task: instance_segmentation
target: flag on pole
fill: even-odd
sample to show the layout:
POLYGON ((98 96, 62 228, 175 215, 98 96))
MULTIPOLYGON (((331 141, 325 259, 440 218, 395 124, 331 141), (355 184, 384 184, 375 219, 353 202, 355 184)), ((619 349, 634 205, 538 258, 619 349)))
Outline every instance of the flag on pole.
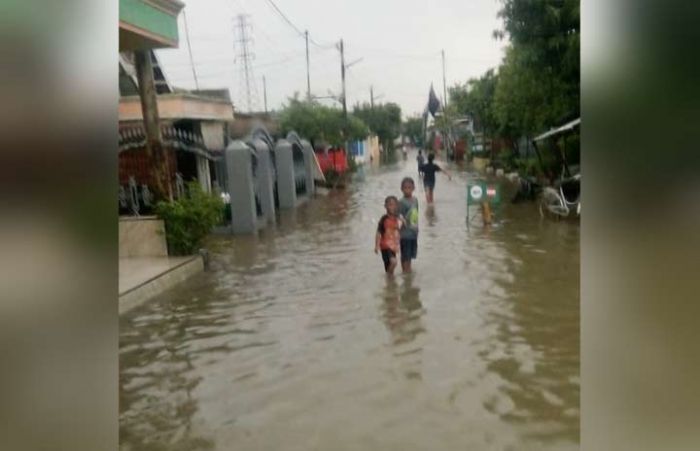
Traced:
POLYGON ((436 112, 439 110, 440 106, 440 102, 435 93, 433 87, 432 83, 431 85, 429 95, 428 105, 428 109, 433 117, 435 117, 436 112))

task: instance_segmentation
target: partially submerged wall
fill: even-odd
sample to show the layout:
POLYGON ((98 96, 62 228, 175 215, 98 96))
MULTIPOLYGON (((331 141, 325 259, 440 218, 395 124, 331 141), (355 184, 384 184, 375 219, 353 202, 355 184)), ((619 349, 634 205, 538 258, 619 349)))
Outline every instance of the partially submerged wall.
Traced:
POLYGON ((119 221, 119 258, 147 257, 167 257, 168 255, 164 224, 162 220, 152 216, 146 217, 122 217, 119 221))

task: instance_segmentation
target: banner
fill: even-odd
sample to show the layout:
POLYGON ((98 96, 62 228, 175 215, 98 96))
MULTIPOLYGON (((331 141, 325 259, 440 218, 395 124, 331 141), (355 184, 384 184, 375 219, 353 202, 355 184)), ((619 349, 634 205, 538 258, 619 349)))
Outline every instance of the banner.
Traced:
POLYGON ((429 95, 428 105, 428 109, 433 117, 435 117, 436 112, 440 109, 440 102, 435 93, 433 87, 432 83, 431 85, 429 95))

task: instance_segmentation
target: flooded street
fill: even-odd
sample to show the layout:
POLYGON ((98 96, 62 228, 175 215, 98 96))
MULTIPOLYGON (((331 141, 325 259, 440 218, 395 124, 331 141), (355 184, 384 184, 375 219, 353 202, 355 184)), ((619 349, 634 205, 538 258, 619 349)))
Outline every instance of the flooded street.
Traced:
POLYGON ((512 205, 505 200, 497 211, 496 222, 488 231, 477 222, 466 230, 466 183, 472 176, 454 167, 452 181, 438 174, 434 207, 427 208, 421 186, 415 190, 420 204, 420 230, 413 274, 386 278, 380 257, 373 252, 375 231, 387 194, 400 195, 399 182, 406 174, 417 178, 414 152, 407 160, 379 168, 366 167, 347 191, 321 192, 312 201, 294 211, 282 211, 278 226, 262 231, 258 237, 214 237, 209 245, 212 255, 210 270, 120 318, 120 437, 122 450, 558 450, 579 449, 579 224, 541 219, 534 203, 512 205))

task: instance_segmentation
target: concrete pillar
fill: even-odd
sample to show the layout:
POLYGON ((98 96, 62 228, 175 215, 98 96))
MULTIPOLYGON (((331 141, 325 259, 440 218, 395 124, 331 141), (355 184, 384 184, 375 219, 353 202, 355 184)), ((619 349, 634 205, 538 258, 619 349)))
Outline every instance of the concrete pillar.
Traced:
POLYGON ((257 153, 257 162, 258 160, 256 179, 257 187, 256 191, 260 200, 263 215, 268 222, 274 224, 276 217, 275 213, 274 192, 273 167, 272 168, 271 150, 265 142, 257 138, 252 144, 253 144, 257 153))
POLYGON ((252 161, 251 148, 243 142, 236 140, 227 146, 226 153, 227 188, 230 198, 232 217, 232 232, 236 234, 255 233, 257 226, 257 219, 254 188, 253 184, 252 161))
POLYGON ((210 173, 209 160, 201 155, 197 155, 196 158, 197 171, 198 175, 198 180, 204 192, 210 193, 212 191, 211 186, 211 180, 210 173))
POLYGON ((279 203, 281 209, 288 209, 295 208, 297 200, 296 193, 296 188, 294 176, 293 154, 291 142, 280 138, 275 146, 275 157, 277 173, 277 180, 279 203))
POLYGON ((303 140, 301 141, 303 149, 305 163, 306 181, 307 193, 311 198, 315 193, 315 189, 314 176, 315 168, 316 164, 314 160, 315 156, 312 147, 308 141, 303 140))

